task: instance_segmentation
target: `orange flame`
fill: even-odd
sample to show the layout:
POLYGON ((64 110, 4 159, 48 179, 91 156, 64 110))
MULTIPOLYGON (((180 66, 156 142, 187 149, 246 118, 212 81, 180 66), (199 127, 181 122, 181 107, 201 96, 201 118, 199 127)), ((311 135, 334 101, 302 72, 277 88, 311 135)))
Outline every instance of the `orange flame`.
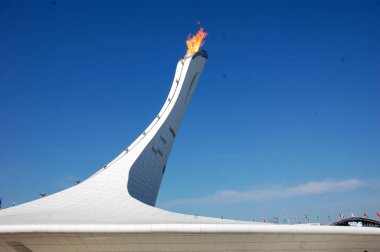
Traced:
POLYGON ((188 49, 186 55, 192 54, 198 52, 200 48, 200 47, 204 45, 204 39, 208 34, 205 32, 204 31, 202 27, 201 27, 198 32, 197 34, 192 37, 191 38, 191 34, 189 35, 187 40, 186 42, 188 49))

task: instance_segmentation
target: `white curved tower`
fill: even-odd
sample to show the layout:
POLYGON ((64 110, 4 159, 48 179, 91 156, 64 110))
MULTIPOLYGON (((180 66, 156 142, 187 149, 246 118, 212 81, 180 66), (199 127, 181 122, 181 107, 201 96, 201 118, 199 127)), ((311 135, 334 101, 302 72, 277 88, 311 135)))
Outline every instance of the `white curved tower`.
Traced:
POLYGON ((166 211, 154 207, 168 158, 184 114, 191 98, 207 59, 207 54, 204 50, 187 56, 178 62, 172 86, 167 99, 158 115, 142 134, 116 158, 89 178, 81 183, 58 193, 27 203, 0 211, 0 251, 34 252, 103 251, 285 251, 380 251, 380 230, 373 228, 358 228, 300 225, 275 225, 186 215, 166 211))
MULTIPOLYGON (((155 203, 170 152, 185 111, 191 98, 207 59, 207 54, 204 50, 197 53, 185 56, 179 60, 170 92, 161 110, 152 122, 134 142, 113 160, 89 178, 81 183, 68 189, 40 199, 0 211, 0 224, 75 224, 148 223, 160 223, 164 221, 174 222, 181 221, 190 222, 194 221, 194 217, 172 213, 152 207, 155 203)), ((203 218, 207 222, 219 222, 219 219, 203 218)))
POLYGON ((162 178, 166 168, 166 164, 178 129, 190 100, 195 89, 199 78, 207 59, 207 52, 201 51, 196 54, 184 57, 178 62, 173 83, 167 99, 161 110, 155 119, 151 124, 143 133, 127 150, 128 152, 136 148, 137 157, 130 166, 129 170, 128 185, 128 192, 135 198, 154 207, 162 178))

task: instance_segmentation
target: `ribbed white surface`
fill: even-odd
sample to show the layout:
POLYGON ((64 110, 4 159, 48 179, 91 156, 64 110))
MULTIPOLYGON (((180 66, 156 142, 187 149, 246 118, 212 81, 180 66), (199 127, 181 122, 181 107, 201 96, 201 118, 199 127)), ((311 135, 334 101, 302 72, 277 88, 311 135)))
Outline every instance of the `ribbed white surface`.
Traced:
POLYGON ((376 236, 380 235, 380 229, 376 228, 362 227, 360 228, 356 227, 330 226, 296 225, 286 225, 272 224, 260 225, 256 223, 232 224, 193 224, 187 223, 185 224, 132 224, 126 225, 124 224, 116 225, 97 224, 91 225, 8 225, 0 226, 0 234, 15 233, 245 233, 292 234, 307 234, 350 235, 372 235, 376 236))

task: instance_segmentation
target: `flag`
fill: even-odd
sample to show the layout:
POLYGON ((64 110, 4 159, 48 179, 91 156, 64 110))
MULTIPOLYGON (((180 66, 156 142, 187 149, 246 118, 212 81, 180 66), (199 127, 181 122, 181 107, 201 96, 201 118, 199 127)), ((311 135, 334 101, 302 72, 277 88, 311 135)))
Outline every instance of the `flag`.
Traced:
POLYGON ((364 217, 369 219, 369 217, 364 211, 364 216, 363 214, 364 217))
POLYGON ((296 224, 300 224, 300 220, 299 222, 298 217, 296 214, 294 218, 294 223, 296 224))
POLYGON ((378 212, 376 212, 377 217, 379 217, 380 219, 380 213, 378 212))
POLYGON ((339 212, 339 217, 342 219, 344 219, 344 215, 340 213, 339 212))

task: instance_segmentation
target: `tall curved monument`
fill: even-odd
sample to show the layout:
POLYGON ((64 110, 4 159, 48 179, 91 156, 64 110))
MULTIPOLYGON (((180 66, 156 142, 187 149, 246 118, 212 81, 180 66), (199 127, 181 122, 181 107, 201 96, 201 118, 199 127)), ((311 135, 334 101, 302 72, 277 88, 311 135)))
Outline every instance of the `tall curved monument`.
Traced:
POLYGON ((180 214, 167 211, 154 207, 168 158, 178 131, 182 119, 195 89, 208 57, 204 50, 188 54, 179 60, 170 92, 161 110, 151 123, 135 141, 112 161, 82 183, 52 195, 14 207, 8 208, 0 211, 0 251, 36 252, 69 251, 285 251, 380 251, 380 230, 375 228, 357 228, 307 225, 280 225, 238 221, 180 214))

